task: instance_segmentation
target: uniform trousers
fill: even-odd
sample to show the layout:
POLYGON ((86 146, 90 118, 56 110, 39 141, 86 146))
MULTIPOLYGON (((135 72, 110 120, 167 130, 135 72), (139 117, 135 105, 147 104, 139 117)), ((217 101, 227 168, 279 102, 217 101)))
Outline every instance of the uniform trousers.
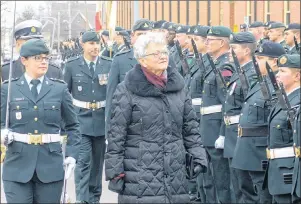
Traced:
POLYGON ((25 183, 22 183, 13 181, 9 181, 3 180, 3 185, 7 203, 60 203, 60 201, 63 185, 63 180, 54 182, 46 183, 41 182, 35 172, 32 178, 29 182, 25 183))
POLYGON ((105 153, 106 149, 105 137, 103 136, 96 137, 92 136, 82 135, 81 146, 78 161, 75 168, 75 174, 76 196, 76 201, 83 201, 91 203, 99 202, 102 191, 102 177, 104 158, 105 153))
POLYGON ((292 203, 292 195, 290 194, 283 194, 281 195, 274 195, 273 198, 273 203, 276 204, 288 204, 292 203))
POLYGON ((232 203, 242 203, 242 192, 239 187, 238 174, 238 173, 235 168, 231 168, 232 158, 228 158, 230 173, 230 177, 234 193, 234 198, 232 198, 232 203))

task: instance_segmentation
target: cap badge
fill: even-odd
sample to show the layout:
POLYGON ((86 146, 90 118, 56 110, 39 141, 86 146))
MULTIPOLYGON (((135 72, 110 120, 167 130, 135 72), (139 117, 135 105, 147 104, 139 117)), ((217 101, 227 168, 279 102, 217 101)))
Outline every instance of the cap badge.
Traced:
POLYGON ((270 23, 269 28, 272 28, 272 24, 271 25, 270 23))
POLYGON ((199 30, 195 29, 194 33, 198 33, 198 31, 199 30))
POLYGON ((31 30, 32 33, 35 33, 36 32, 36 28, 34 27, 32 27, 31 30))
POLYGON ((172 25, 170 25, 169 28, 170 30, 172 27, 172 25))
POLYGON ((190 28, 189 27, 188 32, 190 32, 190 28))
POLYGON ((288 57, 285 56, 281 57, 279 61, 281 65, 282 63, 282 65, 285 64, 287 62, 287 58, 288 57))
POLYGON ((147 23, 145 23, 143 27, 145 28, 149 27, 147 23))
POLYGON ((261 54, 263 52, 263 48, 260 46, 258 50, 261 54))
POLYGON ((179 30, 177 31, 181 30, 181 26, 179 26, 177 30, 179 30))
POLYGON ((211 28, 208 32, 208 34, 211 34, 212 33, 212 29, 211 28))
POLYGON ((231 33, 230 35, 230 41, 234 40, 233 39, 233 35, 231 33))

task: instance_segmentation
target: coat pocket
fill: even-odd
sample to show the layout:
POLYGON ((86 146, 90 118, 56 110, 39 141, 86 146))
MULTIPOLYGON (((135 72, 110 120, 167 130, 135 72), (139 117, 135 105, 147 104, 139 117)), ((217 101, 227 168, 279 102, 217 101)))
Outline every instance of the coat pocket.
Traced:
POLYGON ((108 189, 119 194, 121 194, 123 192, 124 188, 124 180, 123 178, 119 178, 117 179, 113 179, 109 181, 108 189))
POLYGON ((61 118, 61 103, 59 102, 44 102, 44 122, 48 124, 60 124, 61 118))
POLYGON ((10 120, 11 124, 27 124, 29 121, 27 115, 28 117, 29 111, 29 105, 28 101, 20 101, 18 102, 11 102, 10 105, 10 109, 11 111, 10 116, 10 120))

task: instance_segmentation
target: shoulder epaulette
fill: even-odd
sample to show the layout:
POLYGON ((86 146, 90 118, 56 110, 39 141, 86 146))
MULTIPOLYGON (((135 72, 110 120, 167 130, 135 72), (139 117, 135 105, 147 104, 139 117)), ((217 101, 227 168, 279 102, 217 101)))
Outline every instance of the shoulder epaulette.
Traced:
MULTIPOLYGON (((8 78, 7 80, 5 80, 1 83, 5 84, 9 82, 8 78)), ((20 78, 12 78, 11 81, 16 81, 20 78)))
POLYGON ((74 56, 76 57, 72 57, 67 60, 67 64, 68 63, 77 59, 79 59, 79 56, 74 56))
POLYGON ((57 67, 59 66, 53 63, 49 63, 50 66, 51 64, 51 66, 56 68, 59 69, 61 68, 57 67))
POLYGON ((49 78, 50 80, 58 82, 65 84, 67 83, 63 80, 54 78, 49 78))
POLYGON ((112 58, 105 56, 101 55, 100 58, 110 61, 112 61, 112 58))
POLYGON ((127 53, 131 51, 132 50, 127 50, 129 49, 122 51, 115 54, 115 56, 121 55, 127 53))

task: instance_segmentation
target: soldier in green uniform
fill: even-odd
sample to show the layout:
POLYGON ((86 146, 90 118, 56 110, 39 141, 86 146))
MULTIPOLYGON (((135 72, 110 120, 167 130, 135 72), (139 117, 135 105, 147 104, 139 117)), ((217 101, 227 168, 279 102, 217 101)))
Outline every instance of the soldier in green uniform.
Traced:
POLYGON ((66 83, 57 79, 49 78, 46 75, 48 67, 49 55, 49 50, 42 39, 31 39, 23 44, 20 51, 21 61, 25 68, 25 73, 19 78, 12 79, 11 84, 11 92, 10 99, 8 99, 8 81, 3 82, 1 89, 1 140, 6 137, 8 148, 4 162, 2 176, 5 195, 8 203, 59 203, 62 191, 64 175, 63 162, 66 166, 66 170, 65 179, 68 179, 75 166, 78 157, 80 144, 80 137, 79 124, 66 83), (62 118, 65 123, 68 136, 65 157, 65 161, 62 152, 62 148, 60 144, 60 122, 62 118), (6 116, 7 100, 9 100, 9 119, 8 130, 4 129, 6 116))
POLYGON ((165 32, 168 30, 165 31, 162 27, 163 24, 167 22, 166 20, 161 20, 154 22, 152 25, 152 32, 165 32))
POLYGON ((256 42, 255 38, 253 34, 248 32, 241 32, 236 34, 231 35, 230 40, 231 49, 236 53, 238 61, 240 65, 236 68, 241 70, 244 74, 246 81, 241 82, 239 78, 243 76, 237 73, 237 72, 233 74, 229 82, 225 101, 223 105, 223 121, 225 129, 224 153, 224 157, 228 159, 230 168, 230 173, 231 181, 233 185, 233 189, 235 193, 236 201, 240 203, 243 202, 242 197, 242 192, 239 188, 238 179, 238 174, 235 168, 231 166, 232 161, 236 144, 237 136, 237 132, 240 114, 243 105, 244 99, 244 93, 246 96, 248 89, 248 83, 252 83, 253 77, 255 73, 252 60, 252 56, 255 52, 256 48, 256 42))
MULTIPOLYGON (((21 47, 26 41, 30 39, 37 38, 42 39, 43 37, 41 33, 42 26, 41 22, 40 22, 36 20, 27 20, 20 23, 15 26, 15 31, 14 35, 16 42, 16 51, 19 53, 21 47)), ((12 74, 12 78, 20 78, 23 74, 25 71, 24 67, 21 62, 21 57, 15 56, 16 57, 14 61, 13 59, 12 74)), ((48 69, 48 70, 46 74, 47 77, 52 78, 62 79, 63 78, 62 71, 59 67, 54 64, 50 63, 49 62, 48 69)), ((2 81, 7 80, 9 75, 10 63, 10 62, 3 64, 1 72, 1 77, 2 81)))
MULTIPOLYGON (((238 174, 239 187, 243 194, 243 203, 272 203, 272 198, 267 189, 263 190, 262 189, 265 171, 267 164, 266 152, 265 151, 267 146, 268 124, 267 119, 272 105, 271 99, 263 95, 261 91, 261 86, 256 77, 254 83, 250 82, 250 87, 240 114, 238 129, 238 136, 234 152, 232 163, 232 167, 235 168, 238 174)), ((266 74, 264 61, 268 61, 275 71, 277 68, 276 63, 278 57, 286 53, 282 46, 278 43, 267 41, 255 52, 256 58, 258 62, 261 73, 265 76, 266 74)), ((269 80, 267 85, 270 90, 273 89, 269 80)))
POLYGON ((289 48, 289 47, 286 43, 284 39, 284 31, 286 27, 283 23, 275 22, 276 23, 271 23, 268 28, 269 30, 269 35, 268 33, 269 39, 273 42, 280 43, 282 45, 286 52, 288 52, 289 48))
POLYGON ((289 24, 285 30, 284 37, 286 43, 290 48, 288 52, 288 54, 300 54, 300 32, 301 26, 300 28, 300 23, 291 23, 293 24, 289 24), (297 49, 295 44, 294 37, 295 37, 298 46, 299 52, 297 49))
POLYGON ((259 46, 263 43, 264 35, 264 24, 261 22, 256 21, 256 22, 251 23, 249 27, 249 30, 247 30, 253 34, 255 38, 257 43, 257 47, 261 47, 259 46))
MULTIPOLYGON (((269 191, 272 196, 275 203, 292 203, 292 199, 291 195, 292 189, 293 175, 294 159, 295 157, 293 143, 293 130, 286 110, 284 110, 279 100, 271 111, 268 120, 269 128, 268 141, 267 156, 269 160, 268 168, 266 171, 266 180, 269 191)), ((278 58, 278 63, 279 71, 276 76, 278 82, 282 83, 285 91, 287 94, 289 103, 293 107, 297 105, 299 106, 301 102, 300 87, 300 55, 289 55, 285 54, 278 58)))
POLYGON ((175 52, 174 41, 176 34, 176 28, 177 28, 176 24, 175 24, 171 22, 167 23, 166 23, 161 26, 165 29, 165 25, 166 27, 168 24, 167 31, 168 31, 167 36, 167 43, 168 49, 170 53, 170 56, 174 56, 173 55, 174 50, 175 52))
MULTIPOLYGON (((134 68, 137 63, 137 61, 134 57, 132 49, 128 49, 126 50, 118 53, 114 58, 111 67, 108 80, 106 98, 106 125, 110 124, 110 119, 111 115, 110 111, 113 95, 116 89, 117 85, 123 81, 125 76, 127 72, 133 68, 134 68)), ((141 19, 137 21, 136 21, 134 25, 133 25, 131 37, 131 44, 133 45, 138 37, 138 36, 142 35, 151 30, 151 24, 149 20, 145 19, 141 19)))
POLYGON ((230 176, 228 160, 223 157, 223 152, 224 128, 222 125, 222 105, 225 101, 226 85, 222 83, 222 79, 227 83, 232 75, 233 69, 229 63, 229 37, 232 31, 228 28, 223 26, 212 26, 208 31, 206 42, 207 52, 211 55, 217 69, 221 73, 222 77, 215 73, 212 67, 208 68, 204 76, 204 82, 202 98, 201 113, 201 125, 200 132, 202 136, 203 144, 209 155, 209 160, 213 167, 213 174, 214 182, 217 193, 217 198, 220 203, 231 203, 230 176))
POLYGON ((105 150, 106 149, 105 138, 105 119, 106 97, 106 88, 108 80, 108 76, 111 64, 111 59, 103 56, 99 56, 99 47, 100 38, 97 32, 89 31, 82 36, 83 56, 74 59, 67 62, 64 72, 64 79, 68 85, 68 88, 73 97, 73 103, 79 120, 82 139, 78 162, 75 169, 75 180, 77 201, 92 203, 98 203, 102 192, 102 174, 105 150))

